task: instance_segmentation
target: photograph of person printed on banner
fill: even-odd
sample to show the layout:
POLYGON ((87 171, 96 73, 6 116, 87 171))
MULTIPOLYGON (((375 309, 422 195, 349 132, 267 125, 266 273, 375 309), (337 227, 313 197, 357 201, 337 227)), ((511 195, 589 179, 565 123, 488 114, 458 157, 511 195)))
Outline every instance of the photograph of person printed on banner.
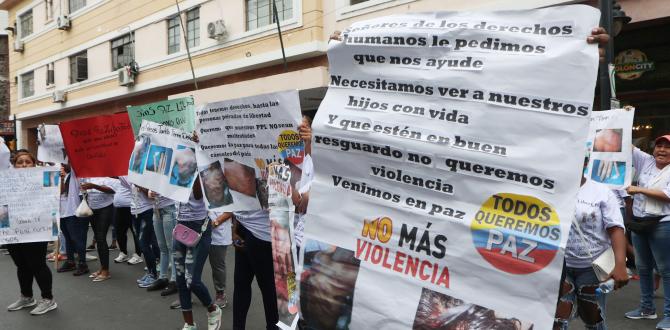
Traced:
POLYGON ((353 251, 330 245, 318 241, 310 240, 304 243, 304 269, 301 275, 300 304, 303 318, 308 329, 328 329, 341 330, 348 329, 351 319, 355 287, 360 265, 360 260, 356 259, 353 251))
POLYGON ((197 169, 197 165, 195 155, 195 150, 186 146, 178 145, 174 157, 174 166, 173 164, 170 180, 170 184, 183 187, 190 187, 194 180, 197 169))
POLYGON ((61 172, 51 171, 45 171, 43 174, 43 186, 46 187, 54 187, 59 185, 60 173, 61 172))
MULTIPOLYGON (((258 208, 267 209, 267 187, 266 180, 261 180, 257 179, 256 172, 254 168, 231 159, 225 158, 223 166, 224 174, 233 199, 237 202, 247 205, 258 205, 258 208)), ((259 168, 260 172, 265 168, 259 168)))
POLYGON ((597 182, 606 184, 619 185, 623 185, 626 175, 626 163, 623 161, 606 161, 598 159, 594 159, 593 164, 593 170, 591 173, 591 179, 597 182))
POLYGON ((131 156, 129 170, 141 174, 144 172, 144 167, 146 163, 147 158, 150 144, 151 144, 151 140, 148 136, 140 135, 137 139, 131 156))
POLYGON ((596 131, 595 139, 593 143, 593 152, 622 152, 622 143, 623 129, 600 129, 596 131))
POLYGON ((436 330, 485 329, 508 330, 528 330, 533 328, 533 324, 527 323, 514 318, 509 318, 499 315, 495 311, 473 304, 464 301, 451 296, 423 288, 416 314, 412 330, 436 330))
POLYGON ((169 173, 169 164, 171 163, 172 159, 173 150, 170 148, 155 145, 151 145, 149 152, 149 156, 147 160, 146 169, 148 171, 167 176, 169 173))
POLYGON ((209 204, 209 209, 229 205, 233 203, 233 198, 220 162, 218 161, 210 164, 200 171, 200 177, 202 181, 205 195, 209 204))
POLYGON ((8 228, 10 227, 9 214, 9 209, 8 205, 0 205, 0 229, 4 228, 8 228))

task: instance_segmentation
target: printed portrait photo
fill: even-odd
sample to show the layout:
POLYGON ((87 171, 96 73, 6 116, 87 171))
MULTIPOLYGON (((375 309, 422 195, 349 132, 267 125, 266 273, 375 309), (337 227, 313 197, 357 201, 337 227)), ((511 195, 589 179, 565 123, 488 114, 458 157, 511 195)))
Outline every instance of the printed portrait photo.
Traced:
POLYGON ((509 318, 499 315, 495 311, 437 292, 424 288, 418 305, 413 326, 413 330, 468 330, 481 329, 504 330, 527 330, 532 329, 533 325, 514 318, 509 318))
POLYGON ((43 186, 46 187, 54 187, 58 186, 60 177, 60 172, 54 171, 46 171, 44 172, 43 173, 43 186))
POLYGON ((170 179, 170 184, 183 187, 191 187, 197 171, 197 164, 194 150, 195 149, 179 145, 174 153, 174 165, 173 163, 170 179))
POLYGON ((149 151, 149 155, 147 160, 146 169, 148 171, 167 176, 169 173, 169 164, 171 164, 173 151, 171 148, 163 147, 164 146, 151 145, 149 151))
POLYGON ((233 203, 233 198, 229 188, 220 162, 216 161, 208 166, 200 172, 200 176, 204 190, 205 195, 209 204, 209 209, 225 206, 233 203))
POLYGON ((304 268, 301 278, 300 300, 301 310, 307 329, 330 329, 341 330, 348 329, 351 322, 351 318, 355 287, 360 267, 360 260, 356 259, 352 251, 309 239, 303 246, 304 250, 304 268))
POLYGON ((9 214, 9 209, 8 205, 0 205, 0 229, 4 228, 8 228, 10 227, 9 214))
POLYGON ((142 174, 146 163, 149 148, 151 141, 148 136, 138 136, 132 153, 130 161, 129 170, 137 173, 142 174))
POLYGON ((276 193, 275 198, 272 198, 273 208, 270 214, 271 235, 273 262, 275 285, 277 293, 277 302, 280 321, 285 324, 291 324, 297 315, 298 309, 298 296, 292 246, 292 237, 290 230, 289 222, 292 218, 289 209, 289 201, 290 197, 280 196, 276 193))
POLYGON ((597 130, 593 144, 593 152, 621 152, 622 148, 622 141, 623 129, 601 129, 597 130))
POLYGON ((598 182, 606 184, 619 185, 624 184, 625 178, 626 166, 626 162, 612 161, 606 161, 598 159, 594 159, 593 164, 591 175, 591 179, 598 182))

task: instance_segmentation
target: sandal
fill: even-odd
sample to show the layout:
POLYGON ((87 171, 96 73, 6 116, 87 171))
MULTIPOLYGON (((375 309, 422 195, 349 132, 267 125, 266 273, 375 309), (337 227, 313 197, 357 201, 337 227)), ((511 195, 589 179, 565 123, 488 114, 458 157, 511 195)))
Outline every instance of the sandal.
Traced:
POLYGON ((100 272, 101 271, 97 271, 92 273, 89 275, 89 278, 94 278, 98 277, 98 276, 100 272))
POLYGON ((100 282, 105 281, 111 278, 111 275, 102 276, 104 275, 97 275, 93 280, 93 282, 100 282))

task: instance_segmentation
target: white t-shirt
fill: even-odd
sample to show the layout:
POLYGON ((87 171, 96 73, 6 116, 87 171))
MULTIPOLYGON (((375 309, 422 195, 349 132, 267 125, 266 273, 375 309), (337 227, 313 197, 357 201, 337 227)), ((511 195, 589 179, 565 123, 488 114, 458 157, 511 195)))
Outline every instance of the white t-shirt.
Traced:
POLYGON ((271 242, 270 225, 269 212, 266 210, 260 209, 253 211, 243 211, 233 212, 235 217, 239 223, 243 226, 255 237, 259 239, 267 242, 271 242))
POLYGON ((573 222, 566 247, 565 261, 568 267, 579 268, 591 267, 591 262, 612 246, 607 229, 614 227, 624 228, 622 215, 619 209, 617 199, 613 192, 606 185, 588 180, 579 188, 575 213, 575 219, 584 235, 582 239, 573 222))
POLYGON ((180 202, 177 207, 177 221, 199 221, 205 219, 208 215, 208 211, 204 201, 205 199, 204 197, 198 200, 195 197, 192 191, 188 199, 190 200, 186 203, 180 202))
POLYGON ((127 181, 127 176, 121 176, 116 182, 113 188, 115 190, 114 201, 114 206, 118 208, 125 207, 130 207, 132 202, 132 184, 127 181))
POLYGON ((134 184, 132 187, 132 198, 130 208, 131 206, 131 215, 138 215, 147 211, 153 209, 154 203, 153 205, 153 200, 149 198, 147 194, 140 191, 134 184))
POLYGON ((74 216, 77 208, 81 201, 79 194, 79 181, 73 171, 72 171, 64 178, 63 183, 69 179, 69 186, 65 189, 67 189, 67 193, 60 196, 60 217, 63 218, 74 216))
MULTIPOLYGON (((94 210, 101 209, 108 206, 113 204, 114 198, 114 193, 105 193, 100 191, 96 189, 88 189, 88 203, 90 208, 94 210)), ((95 184, 99 186, 105 186, 113 189, 116 180, 106 177, 102 177, 100 178, 91 178, 81 179, 82 182, 87 182, 95 184)))
MULTIPOLYGON (((646 153, 637 148, 633 148, 633 163, 638 179, 638 186, 646 188, 649 182, 654 179, 661 170, 656 167, 656 162, 653 156, 646 153)), ((648 197, 640 193, 633 196, 633 215, 637 217, 650 217, 657 216, 659 215, 648 214, 644 211, 645 199, 651 197, 648 197)), ((670 221, 670 203, 664 203, 661 212, 664 216, 661 220, 661 222, 670 221)), ((664 194, 670 198, 670 183, 663 189, 664 194)))
MULTIPOLYGON (((223 246, 232 245, 232 218, 217 227, 212 227, 212 240, 211 245, 223 246)), ((218 212, 210 211, 209 214, 210 221, 214 221, 217 217, 224 213, 222 212, 218 212)))

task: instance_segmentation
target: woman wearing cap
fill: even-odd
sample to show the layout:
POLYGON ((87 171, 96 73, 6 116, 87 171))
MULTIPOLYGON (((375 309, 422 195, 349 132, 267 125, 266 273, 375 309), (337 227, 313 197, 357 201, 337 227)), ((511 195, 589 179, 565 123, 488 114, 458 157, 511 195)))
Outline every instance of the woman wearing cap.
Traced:
MULTIPOLYGON (((46 257, 48 242, 34 242, 28 243, 9 244, 7 248, 17 268, 17 276, 19 281, 21 296, 18 300, 7 307, 8 311, 16 311, 37 305, 30 313, 33 315, 41 315, 57 308, 52 292, 52 285, 53 281, 51 272, 46 264, 45 255, 46 257), (33 278, 35 279, 41 291, 42 298, 38 303, 33 297, 33 289, 32 291, 33 278)), ((27 168, 36 166, 36 160, 34 156, 26 150, 19 150, 16 154, 13 162, 15 168, 27 168)))
POLYGON ((670 329, 670 165, 670 138, 670 134, 656 138, 652 156, 635 147, 633 151, 633 164, 638 180, 638 185, 628 187, 627 192, 633 196, 633 220, 630 226, 635 253, 636 263, 640 278, 640 287, 641 295, 639 308, 624 314, 629 319, 657 319, 653 296, 654 291, 653 274, 655 265, 663 279, 663 286, 665 299, 662 321, 657 325, 657 329, 670 329))

